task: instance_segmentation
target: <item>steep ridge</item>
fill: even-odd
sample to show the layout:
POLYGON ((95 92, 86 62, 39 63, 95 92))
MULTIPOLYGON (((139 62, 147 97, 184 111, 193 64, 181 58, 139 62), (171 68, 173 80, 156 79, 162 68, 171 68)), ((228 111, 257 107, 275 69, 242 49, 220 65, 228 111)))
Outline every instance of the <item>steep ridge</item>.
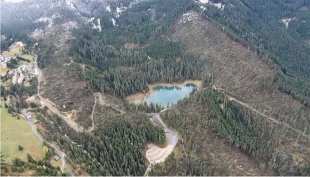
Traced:
MULTIPOLYGON (((198 13, 191 12, 183 15, 181 19, 175 27, 176 32, 170 37, 174 41, 180 41, 187 50, 200 55, 200 58, 207 61, 204 77, 216 85, 227 90, 236 97, 246 102, 252 107, 264 113, 288 124, 302 131, 310 128, 309 120, 310 110, 302 104, 294 99, 290 96, 282 92, 277 89, 277 75, 272 66, 245 47, 229 38, 220 28, 215 26, 212 22, 200 18, 198 13)), ((309 134, 310 130, 305 133, 309 134)))
MULTIPOLYGON (((272 65, 267 62, 264 58, 259 57, 246 47, 236 42, 223 32, 222 29, 212 22, 201 18, 197 12, 190 12, 183 15, 175 25, 175 33, 168 38, 173 41, 180 42, 187 51, 200 55, 200 59, 207 61, 203 78, 205 86, 214 86, 225 91, 227 100, 233 103, 240 108, 245 110, 250 108, 254 117, 276 128, 278 133, 272 133, 272 136, 277 137, 279 140, 272 155, 273 160, 265 164, 278 170, 280 174, 298 174, 293 170, 298 166, 306 169, 310 155, 309 148, 309 109, 299 102, 288 95, 278 90, 277 83, 277 75, 272 65), (280 170, 291 168, 285 172, 280 170)), ((201 123, 194 124, 197 118, 199 122, 205 120, 212 115, 207 107, 203 107, 196 102, 189 100, 174 109, 171 113, 179 116, 180 126, 195 130, 190 137, 199 136, 198 146, 204 147, 206 155, 198 158, 203 159, 211 153, 212 159, 217 165, 227 163, 231 165, 228 169, 229 174, 244 175, 272 174, 273 172, 264 171, 265 167, 264 162, 248 156, 243 152, 231 147, 228 142, 222 139, 217 142, 215 146, 210 144, 218 135, 211 130, 201 129, 205 125, 200 125, 201 123), (230 153, 226 153, 221 156, 215 155, 221 152, 228 148, 230 153), (187 123, 194 123, 188 126, 187 123), (192 121, 187 121, 188 117, 192 121)))

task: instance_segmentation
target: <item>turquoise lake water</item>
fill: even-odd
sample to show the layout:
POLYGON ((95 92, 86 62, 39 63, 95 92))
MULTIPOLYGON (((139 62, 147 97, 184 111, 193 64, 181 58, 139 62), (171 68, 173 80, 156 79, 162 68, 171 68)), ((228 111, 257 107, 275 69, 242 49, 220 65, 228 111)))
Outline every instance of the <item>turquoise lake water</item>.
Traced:
POLYGON ((152 103, 157 104, 155 103, 159 104, 164 107, 168 107, 168 102, 170 106, 176 104, 178 100, 180 100, 186 97, 193 89, 197 87, 196 85, 192 84, 186 84, 181 88, 174 86, 170 87, 164 86, 158 86, 153 89, 154 91, 154 93, 148 97, 147 97, 145 101, 149 104, 152 103))

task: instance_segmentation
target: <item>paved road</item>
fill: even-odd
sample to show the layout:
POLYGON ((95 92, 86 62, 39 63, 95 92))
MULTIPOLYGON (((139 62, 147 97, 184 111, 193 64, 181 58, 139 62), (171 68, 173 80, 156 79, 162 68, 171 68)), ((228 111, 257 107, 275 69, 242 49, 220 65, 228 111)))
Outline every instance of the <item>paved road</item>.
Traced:
POLYGON ((78 132, 83 132, 83 128, 78 126, 77 125, 73 123, 69 120, 56 108, 52 105, 44 98, 40 95, 40 85, 42 77, 42 72, 38 66, 37 61, 37 55, 35 55, 35 68, 38 73, 38 91, 37 95, 40 100, 41 101, 43 102, 45 106, 46 106, 53 112, 61 118, 73 129, 78 132))
POLYGON ((171 145, 175 146, 178 141, 179 137, 178 133, 168 128, 165 124, 161 119, 158 113, 151 113, 152 117, 152 121, 161 126, 164 130, 166 134, 166 138, 169 145, 171 145))
MULTIPOLYGON (((32 132, 35 136, 41 143, 45 142, 51 146, 54 150, 54 151, 62 160, 62 167, 65 166, 66 166, 67 169, 71 176, 75 176, 72 169, 71 165, 68 163, 67 163, 65 158, 66 154, 62 151, 61 151, 59 147, 47 141, 38 133, 34 124, 31 120, 26 119, 26 117, 24 117, 25 113, 29 110, 25 109, 24 109, 20 112, 23 113, 19 116, 22 116, 29 125, 30 125, 32 132)), ((62 169, 63 171, 63 168, 62 169)))
MULTIPOLYGON (((148 174, 151 170, 153 164, 164 162, 166 157, 170 155, 170 153, 172 153, 174 148, 176 145, 180 137, 178 133, 168 128, 164 122, 161 119, 158 113, 148 113, 147 115, 151 116, 152 121, 162 127, 164 130, 166 134, 166 138, 168 143, 168 146, 165 148, 153 147, 149 149, 146 153, 147 154, 147 158, 150 163, 145 172, 144 176, 148 176, 148 174), (152 161, 148 156, 150 150, 152 151, 156 151, 162 155, 161 158, 162 159, 156 159, 156 161, 152 161)), ((167 108, 163 110, 162 109, 161 113, 169 109, 167 108)), ((154 146, 156 145, 152 145, 150 146, 154 146)))

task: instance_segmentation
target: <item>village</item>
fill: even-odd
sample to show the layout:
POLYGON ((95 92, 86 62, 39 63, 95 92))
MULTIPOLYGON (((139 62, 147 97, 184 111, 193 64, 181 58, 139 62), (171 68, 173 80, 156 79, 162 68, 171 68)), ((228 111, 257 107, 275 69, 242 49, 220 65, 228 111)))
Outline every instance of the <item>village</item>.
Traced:
POLYGON ((22 84, 24 80, 28 80, 32 78, 36 75, 38 74, 35 68, 35 64, 33 60, 33 56, 29 55, 24 55, 18 56, 21 54, 21 50, 24 46, 25 45, 21 42, 16 42, 10 46, 10 50, 2 52, 0 56, 0 60, 1 76, 3 76, 12 77, 11 82, 14 84, 22 84), (29 58, 32 58, 32 61, 32 62, 18 62, 18 67, 16 68, 8 68, 8 63, 10 63, 14 58, 16 61, 16 57, 20 57, 25 59, 27 61, 31 61, 29 58))
MULTIPOLYGON (((26 45, 19 41, 14 43, 10 46, 8 51, 2 51, 0 56, 1 82, 2 80, 1 85, 7 87, 13 84, 26 85, 25 82, 30 80, 39 74, 35 67, 34 56, 30 55, 24 54, 23 50, 25 46, 26 45), (8 63, 12 62, 12 60, 13 60, 17 61, 17 65, 14 68, 8 67, 8 63), (2 78, 4 78, 5 76, 6 80, 2 78), (22 58, 22 60, 19 59, 22 58)), ((21 115, 29 121, 34 124, 38 122, 37 121, 32 115, 30 112, 22 112, 22 114, 21 115)), ((26 100, 27 103, 33 104, 34 103, 43 105, 45 104, 40 103, 37 97, 35 96, 28 97, 26 100)), ((7 103, 9 103, 10 97, 10 95, 7 100, 7 103)))

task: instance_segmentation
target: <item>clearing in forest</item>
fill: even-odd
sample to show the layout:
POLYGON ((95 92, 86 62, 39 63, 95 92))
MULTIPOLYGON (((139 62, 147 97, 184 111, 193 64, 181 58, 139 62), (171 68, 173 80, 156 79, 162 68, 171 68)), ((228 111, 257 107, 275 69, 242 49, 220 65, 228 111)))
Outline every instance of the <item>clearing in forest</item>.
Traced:
POLYGON ((15 46, 17 47, 12 47, 11 49, 7 51, 3 51, 2 55, 5 56, 9 57, 13 57, 18 56, 22 54, 22 51, 23 47, 19 46, 15 46))

